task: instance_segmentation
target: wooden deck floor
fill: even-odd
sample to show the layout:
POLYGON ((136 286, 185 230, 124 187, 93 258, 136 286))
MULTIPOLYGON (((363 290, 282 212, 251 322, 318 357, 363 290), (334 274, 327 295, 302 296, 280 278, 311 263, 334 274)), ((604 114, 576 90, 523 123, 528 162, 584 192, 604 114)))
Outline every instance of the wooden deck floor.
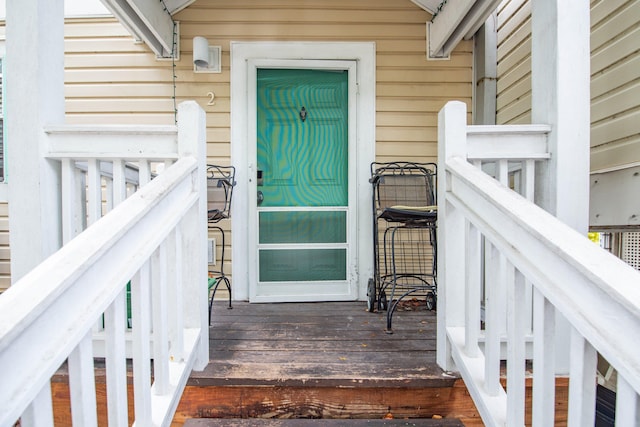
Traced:
POLYGON ((227 309, 224 301, 215 301, 210 332, 210 362, 204 371, 192 373, 174 418, 176 427, 190 419, 344 419, 378 420, 390 416, 396 419, 458 419, 468 426, 482 425, 464 384, 458 377, 442 371, 435 363, 436 313, 426 310, 424 302, 406 302, 393 316, 393 334, 385 333, 386 313, 368 313, 364 302, 261 304, 235 303, 232 310, 227 309))
POLYGON ((238 385, 277 385, 296 386, 312 383, 318 385, 348 387, 357 384, 361 386, 410 387, 428 387, 452 385, 457 377, 443 372, 435 364, 436 326, 435 312, 427 311, 423 303, 406 301, 393 317, 393 335, 385 332, 386 313, 370 313, 366 311, 366 303, 360 302, 261 304, 235 303, 232 310, 227 309, 223 302, 215 301, 210 332, 210 365, 202 372, 194 372, 189 385, 220 385, 232 382, 238 385))

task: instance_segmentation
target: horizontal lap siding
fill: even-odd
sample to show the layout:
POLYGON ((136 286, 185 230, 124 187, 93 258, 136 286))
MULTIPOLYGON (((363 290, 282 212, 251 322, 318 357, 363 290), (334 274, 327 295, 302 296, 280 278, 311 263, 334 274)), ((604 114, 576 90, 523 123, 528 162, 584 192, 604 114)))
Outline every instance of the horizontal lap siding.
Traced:
POLYGON ((531 6, 529 0, 504 0, 498 8, 498 35, 497 94, 497 124, 520 124, 531 123, 531 6))
MULTIPOLYGON (((223 108, 228 112, 228 99, 229 45, 231 41, 375 41, 377 50, 376 153, 379 161, 410 159, 428 161, 436 160, 436 133, 437 112, 449 99, 459 99, 471 104, 471 80, 472 44, 466 41, 453 53, 451 61, 427 61, 425 51, 425 23, 431 16, 407 0, 377 0, 366 2, 355 0, 305 1, 283 0, 278 1, 246 0, 232 2, 200 0, 175 16, 180 19, 185 59, 190 61, 191 55, 189 43, 192 37, 198 35, 206 37, 212 45, 221 45, 223 53, 221 85, 215 85, 216 99, 227 104, 205 108, 209 110, 223 108)), ((195 85, 210 81, 211 75, 187 75, 195 85)), ((202 99, 211 86, 204 85, 192 95, 202 99)), ((229 133, 224 131, 215 133, 227 139, 216 142, 228 143, 229 133)))
POLYGON ((592 108, 591 113, 592 126, 591 139, 591 167, 593 171, 640 164, 640 3, 636 0, 593 0, 592 4, 591 23, 591 50, 592 54, 591 69, 592 76, 591 85, 592 108))
MULTIPOLYGON (((640 42, 640 3, 636 0, 591 0, 591 171, 598 171, 623 167, 640 163, 640 42)), ((497 124, 531 123, 531 0, 504 0, 498 8, 498 75, 497 124)))

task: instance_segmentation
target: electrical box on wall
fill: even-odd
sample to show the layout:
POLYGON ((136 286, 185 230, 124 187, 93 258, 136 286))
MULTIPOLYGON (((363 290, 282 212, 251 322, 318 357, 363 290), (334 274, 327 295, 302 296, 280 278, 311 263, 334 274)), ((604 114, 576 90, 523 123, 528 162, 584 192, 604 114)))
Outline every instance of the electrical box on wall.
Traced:
POLYGON ((211 265, 215 265, 216 263, 216 239, 214 238, 210 238, 212 239, 208 239, 208 264, 211 265))

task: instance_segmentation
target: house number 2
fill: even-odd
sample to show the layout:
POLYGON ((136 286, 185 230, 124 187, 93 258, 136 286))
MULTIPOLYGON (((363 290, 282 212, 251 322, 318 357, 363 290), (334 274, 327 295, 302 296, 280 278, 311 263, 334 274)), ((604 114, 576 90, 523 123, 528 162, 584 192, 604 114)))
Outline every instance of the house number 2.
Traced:
POLYGON ((208 105, 215 105, 215 100, 214 102, 215 96, 215 94, 211 91, 207 93, 208 98, 209 96, 209 100, 207 104, 208 105))

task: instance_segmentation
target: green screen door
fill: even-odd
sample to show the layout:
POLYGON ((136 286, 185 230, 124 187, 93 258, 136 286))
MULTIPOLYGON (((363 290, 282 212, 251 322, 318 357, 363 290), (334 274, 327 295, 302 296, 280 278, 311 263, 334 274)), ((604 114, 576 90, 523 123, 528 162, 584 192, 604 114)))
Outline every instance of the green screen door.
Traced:
POLYGON ((259 69, 257 75, 257 226, 258 276, 257 293, 274 301, 311 301, 328 300, 348 292, 349 210, 348 135, 348 71, 273 69, 259 69))

